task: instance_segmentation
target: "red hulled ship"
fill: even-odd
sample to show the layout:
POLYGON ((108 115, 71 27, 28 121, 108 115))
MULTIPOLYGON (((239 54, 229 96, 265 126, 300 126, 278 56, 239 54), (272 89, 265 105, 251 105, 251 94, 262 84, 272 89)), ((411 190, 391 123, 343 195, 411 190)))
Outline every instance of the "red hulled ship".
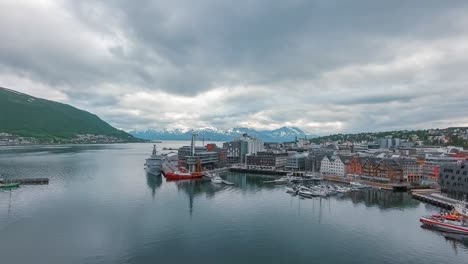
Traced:
POLYGON ((441 214, 437 214, 430 216, 425 216, 420 218, 420 222, 422 222, 424 226, 433 228, 448 232, 461 234, 468 235, 468 217, 467 213, 466 202, 458 203, 457 204, 454 209, 449 213, 441 214))

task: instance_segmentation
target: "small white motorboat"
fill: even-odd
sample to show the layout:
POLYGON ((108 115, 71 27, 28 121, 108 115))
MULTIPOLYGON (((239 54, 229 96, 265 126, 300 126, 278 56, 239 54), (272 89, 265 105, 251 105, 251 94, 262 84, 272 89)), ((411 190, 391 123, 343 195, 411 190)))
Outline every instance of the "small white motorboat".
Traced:
POLYGON ((369 186, 362 184, 359 182, 350 182, 350 184, 353 188, 357 189, 361 189, 368 188, 369 186))
POLYGON ((287 193, 297 194, 298 193, 298 189, 294 187, 287 187, 285 188, 287 193))
POLYGON ((211 182, 214 183, 219 184, 223 183, 223 180, 219 175, 215 174, 214 177, 211 178, 211 182))
POLYGON ((314 194, 311 189, 304 186, 300 186, 298 192, 299 195, 303 197, 310 198, 314 196, 314 194))

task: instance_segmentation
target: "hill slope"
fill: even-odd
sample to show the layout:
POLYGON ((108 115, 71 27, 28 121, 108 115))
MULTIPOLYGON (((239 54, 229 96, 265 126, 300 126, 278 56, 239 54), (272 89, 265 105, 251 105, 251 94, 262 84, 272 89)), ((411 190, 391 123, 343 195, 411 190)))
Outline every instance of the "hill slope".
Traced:
POLYGON ((52 138, 71 139, 75 137, 79 134, 89 134, 109 136, 128 141, 135 141, 136 139, 126 132, 116 129, 95 115, 68 105, 34 97, 8 89, 0 87, 0 132, 13 134, 24 137, 32 137, 40 139, 52 138))

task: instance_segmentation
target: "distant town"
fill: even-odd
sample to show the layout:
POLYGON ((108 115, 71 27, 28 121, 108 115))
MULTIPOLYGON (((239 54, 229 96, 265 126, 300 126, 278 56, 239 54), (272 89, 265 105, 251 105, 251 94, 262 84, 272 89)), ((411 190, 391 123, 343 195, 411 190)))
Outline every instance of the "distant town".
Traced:
MULTIPOLYGON (((468 193, 468 182, 467 169, 468 151, 459 146, 441 145, 425 145, 417 134, 408 133, 408 138, 400 138, 389 135, 369 141, 352 141, 339 139, 334 141, 328 138, 316 139, 299 138, 292 142, 276 143, 266 142, 246 134, 221 146, 210 144, 195 147, 195 156, 191 156, 191 146, 185 146, 178 149, 177 153, 168 153, 170 157, 188 167, 192 166, 199 159, 205 169, 212 169, 228 167, 253 173, 274 174, 292 172, 297 175, 312 174, 337 181, 358 179, 379 186, 399 186, 403 185, 415 188, 419 186, 425 186, 439 188, 443 191, 458 194, 468 193)), ((443 130, 428 130, 426 139, 446 144, 456 135, 466 140, 468 135, 466 127, 451 131, 450 135, 442 134, 443 130)))
MULTIPOLYGON (((193 166, 199 160, 205 169, 232 168, 270 174, 289 172, 293 172, 299 175, 308 173, 312 173, 331 179, 345 179, 356 178, 379 184, 404 184, 414 186, 422 185, 435 186, 446 192, 463 193, 468 193, 468 181, 467 170, 468 150, 464 149, 468 139, 468 128, 450 128, 446 129, 433 129, 421 131, 400 131, 380 133, 341 134, 309 139, 305 138, 298 138, 291 142, 265 142, 255 137, 245 134, 220 146, 213 144, 195 147, 195 156, 191 156, 191 146, 185 146, 178 149, 176 153, 168 153, 172 157, 188 167, 193 166)), ((55 144, 70 143, 74 144, 113 143, 126 142, 125 139, 104 135, 80 134, 69 140, 55 139, 42 140, 30 137, 21 137, 6 133, 0 133, 0 145, 47 144, 55 144)))
POLYGON ((120 143, 129 142, 125 138, 117 137, 106 135, 84 134, 79 134, 74 137, 70 139, 58 138, 50 138, 52 137, 45 138, 27 137, 19 136, 8 133, 0 133, 0 146, 4 145, 20 145, 43 144, 101 144, 120 143))

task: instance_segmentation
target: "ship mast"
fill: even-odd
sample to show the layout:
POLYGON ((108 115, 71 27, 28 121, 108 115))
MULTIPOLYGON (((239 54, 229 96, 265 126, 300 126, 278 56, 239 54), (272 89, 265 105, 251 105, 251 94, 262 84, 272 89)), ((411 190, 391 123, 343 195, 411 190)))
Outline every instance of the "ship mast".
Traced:
POLYGON ((194 133, 192 134, 191 143, 191 156, 195 156, 195 139, 197 135, 198 134, 194 133))

